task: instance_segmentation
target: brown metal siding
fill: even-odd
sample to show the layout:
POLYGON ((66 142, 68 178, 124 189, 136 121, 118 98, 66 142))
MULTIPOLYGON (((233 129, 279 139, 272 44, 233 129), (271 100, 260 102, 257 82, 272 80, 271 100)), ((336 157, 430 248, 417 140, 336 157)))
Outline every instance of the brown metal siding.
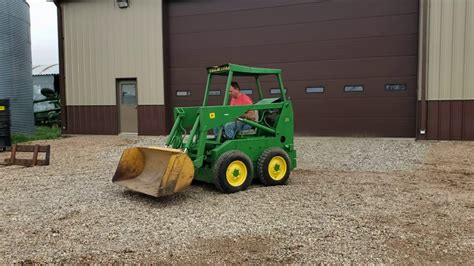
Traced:
POLYGON ((116 106, 66 106, 68 126, 64 133, 71 134, 88 134, 111 135, 118 134, 118 111, 116 106))
MULTIPOLYGON (((247 65, 282 68, 286 87, 295 105, 295 123, 297 133, 303 135, 349 135, 410 137, 415 135, 415 120, 417 83, 418 1, 408 0, 398 1, 384 0, 334 1, 285 1, 279 0, 259 2, 246 0, 234 1, 168 1, 165 11, 167 20, 167 43, 170 101, 172 106, 200 105, 206 79, 205 67, 230 62, 247 65), (390 83, 407 84, 408 92, 386 92, 383 86, 390 83), (363 93, 344 93, 344 85, 361 84, 366 88, 363 93), (305 94, 305 88, 309 86, 325 86, 325 92, 321 94, 305 94), (191 91, 191 97, 175 97, 178 90, 191 91)), ((267 96, 270 88, 275 87, 275 82, 264 78, 262 85, 267 96)), ((249 80, 238 80, 243 88, 255 88, 249 80)), ((210 96, 211 103, 216 104, 222 103, 222 97, 210 96)), ((223 80, 214 83, 213 89, 223 89, 223 80)))
MULTIPOLYGON (((450 139, 457 140, 462 140, 463 138, 463 126, 463 105, 464 105, 462 101, 452 101, 451 104, 450 112, 451 130, 451 134, 450 139)), ((471 121, 473 121, 474 119, 474 115, 472 118, 471 116, 471 121)), ((469 117, 469 115, 466 116, 469 117)), ((469 130, 469 128, 466 129, 469 130)))
MULTIPOLYGON (((65 133, 70 134, 85 134, 114 135, 119 133, 118 126, 118 111, 116 106, 66 106, 67 110, 69 125, 65 133)), ((165 121, 165 107, 162 105, 140 105, 138 108, 138 135, 162 135, 166 134, 165 121)))
MULTIPOLYGON (((447 100, 445 101, 427 101, 427 125, 426 136, 419 135, 416 137, 420 139, 437 140, 474 140, 474 115, 474 100, 447 100)), ((420 102, 417 103, 420 107, 420 102)))
POLYGON ((166 124, 165 106, 163 105, 139 105, 138 108, 138 135, 167 135, 166 124))
POLYGON ((474 140, 474 101, 466 101, 463 105, 463 128, 462 133, 463 131, 463 139, 466 140, 474 140))

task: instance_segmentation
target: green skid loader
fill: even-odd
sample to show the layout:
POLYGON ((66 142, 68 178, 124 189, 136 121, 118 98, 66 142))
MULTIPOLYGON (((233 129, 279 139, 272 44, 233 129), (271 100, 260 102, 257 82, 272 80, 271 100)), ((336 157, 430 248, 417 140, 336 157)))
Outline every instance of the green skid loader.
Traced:
POLYGON ((291 172, 296 166, 296 152, 294 148, 294 118, 292 104, 285 93, 280 69, 274 69, 250 67, 232 64, 207 68, 207 82, 202 107, 174 107, 174 124, 166 142, 166 147, 136 147, 124 150, 112 181, 129 189, 156 197, 170 195, 181 191, 189 187, 193 179, 215 184, 222 192, 231 193, 245 190, 251 183, 253 179, 257 179, 266 186, 285 184, 291 172), (260 100, 251 105, 229 106, 230 87, 234 77, 241 76, 254 77, 260 100), (224 100, 223 104, 218 106, 208 106, 208 97, 213 77, 218 76, 227 76, 224 100), (263 98, 260 82, 261 76, 273 76, 277 79, 281 95, 276 98, 263 98), (248 132, 237 134, 235 139, 227 140, 222 137, 222 127, 226 124, 237 120, 249 125, 253 128, 248 132), (247 111, 257 112, 256 121, 243 118, 247 111), (217 137, 208 135, 215 128, 221 128, 217 137))

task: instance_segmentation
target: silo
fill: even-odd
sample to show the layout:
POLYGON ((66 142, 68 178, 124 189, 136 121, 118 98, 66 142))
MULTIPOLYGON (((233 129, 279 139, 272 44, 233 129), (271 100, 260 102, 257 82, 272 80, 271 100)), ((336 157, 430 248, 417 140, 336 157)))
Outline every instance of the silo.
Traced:
POLYGON ((34 132, 33 98, 32 95, 32 70, 31 47, 29 5, 23 0, 0 0, 0 99, 10 99, 11 125, 11 131, 14 133, 25 133, 30 134, 34 132))

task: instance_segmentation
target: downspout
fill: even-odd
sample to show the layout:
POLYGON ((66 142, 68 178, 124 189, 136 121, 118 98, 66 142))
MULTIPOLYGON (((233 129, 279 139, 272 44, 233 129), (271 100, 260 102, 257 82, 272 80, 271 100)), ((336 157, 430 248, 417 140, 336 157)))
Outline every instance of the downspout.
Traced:
POLYGON ((170 77, 169 68, 170 63, 169 54, 169 37, 168 12, 169 6, 168 0, 162 0, 162 37, 163 71, 163 85, 164 83, 163 91, 164 95, 165 123, 165 132, 162 133, 165 135, 169 133, 172 128, 174 124, 174 111, 172 105, 172 93, 171 93, 169 77, 170 77))
POLYGON ((65 71, 64 48, 64 41, 63 22, 63 18, 62 9, 60 4, 60 0, 53 0, 53 1, 57 8, 57 16, 58 38, 59 65, 59 85, 61 105, 61 117, 62 133, 66 133, 68 128, 67 125, 67 113, 65 78, 65 71))
POLYGON ((426 91, 428 72, 428 47, 429 49, 428 42, 429 10, 428 0, 420 0, 419 5, 419 44, 418 55, 419 53, 418 68, 419 72, 418 75, 418 86, 421 90, 420 97, 420 109, 417 113, 417 125, 419 125, 418 132, 416 132, 416 138, 422 140, 426 139, 427 129, 427 108, 426 91))

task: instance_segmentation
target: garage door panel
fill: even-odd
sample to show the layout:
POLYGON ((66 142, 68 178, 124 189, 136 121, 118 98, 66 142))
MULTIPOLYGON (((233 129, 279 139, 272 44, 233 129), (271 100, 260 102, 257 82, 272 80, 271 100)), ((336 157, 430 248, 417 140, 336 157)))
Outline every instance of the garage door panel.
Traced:
MULTIPOLYGON (((203 9, 202 13, 188 13, 188 15, 182 15, 174 16, 170 13, 170 30, 172 34, 181 33, 187 33, 234 29, 243 28, 262 27, 286 24, 306 23, 316 21, 349 19, 378 16, 405 14, 413 13, 417 9, 417 5, 416 1, 410 0, 371 0, 363 1, 333 1, 311 2, 304 4, 295 4, 294 1, 289 1, 282 6, 275 5, 274 1, 265 1, 267 5, 256 8, 249 9, 242 6, 242 2, 234 1, 218 12, 210 15, 208 10, 203 9), (190 20, 195 21, 199 21, 199 23, 189 23, 190 20), (235 8, 231 5, 234 5, 241 8, 235 8)), ((253 6, 260 1, 253 1, 249 4, 253 6)))
POLYGON ((306 43, 296 43, 252 46, 248 46, 229 48, 215 48, 191 49, 179 51, 173 49, 171 50, 174 56, 173 65, 169 65, 174 68, 187 67, 199 67, 205 65, 212 65, 221 64, 224 62, 245 62, 245 64, 254 65, 263 62, 271 63, 312 61, 349 59, 365 57, 392 56, 409 55, 413 56, 417 54, 417 45, 418 37, 415 35, 403 35, 399 36, 371 38, 363 39, 355 39, 350 41, 350 48, 349 50, 347 40, 337 40, 306 43), (295 51, 290 53, 287 51, 295 51))
POLYGON ((378 136, 409 137, 413 136, 415 129, 415 124, 414 107, 415 97, 408 101, 401 99, 398 101, 394 100, 384 101, 380 101, 376 99, 347 100, 339 99, 326 99, 318 101, 294 101, 295 114, 295 131, 301 135, 315 135, 329 136, 333 135, 346 136, 378 136))
POLYGON ((258 9, 276 6, 283 6, 323 2, 327 0, 280 0, 260 1, 250 0, 228 1, 225 2, 221 0, 200 0, 197 5, 195 1, 183 0, 171 0, 172 4, 169 8, 169 15, 173 17, 180 16, 189 16, 199 14, 209 14, 250 9, 258 9))
POLYGON ((337 98, 328 98, 330 99, 294 100, 294 110, 298 113, 298 117, 304 120, 311 120, 311 118, 315 116, 322 118, 365 118, 393 118, 414 117, 414 113, 415 109, 414 104, 417 99, 395 98, 386 99, 374 98, 353 98, 349 100, 337 98))
POLYGON ((308 77, 314 77, 316 76, 322 79, 349 78, 366 78, 381 77, 404 76, 412 75, 417 68, 417 60, 416 56, 400 56, 396 57, 384 57, 338 60, 319 61, 295 63, 269 64, 262 64, 262 66, 270 67, 274 68, 279 66, 285 70, 286 81, 297 80, 302 80, 308 77))
MULTIPOLYGON (((204 88, 199 87, 201 88, 191 89, 191 95, 187 96, 176 96, 176 91, 183 91, 179 89, 172 89, 172 94, 173 92, 172 98, 171 96, 173 102, 181 102, 185 103, 196 102, 200 105, 201 105, 203 100, 204 94, 204 88)), ((210 95, 209 94, 208 101, 208 105, 222 105, 224 97, 224 92, 223 87, 219 87, 220 92, 220 96, 210 95)), ((254 90, 254 91, 253 95, 249 95, 250 98, 255 102, 259 100, 257 91, 254 90)), ((242 85, 242 88, 248 88, 244 85, 242 85)))
MULTIPOLYGON (((173 101, 177 104, 174 106, 179 107, 184 107, 197 106, 201 106, 202 104, 202 99, 197 100, 195 99, 177 98, 173 101)), ((218 106, 222 105, 223 99, 219 98, 210 97, 210 99, 208 99, 208 106, 218 106)))
MULTIPOLYGON (((292 63, 285 63, 257 64, 257 66, 275 68, 280 68, 284 69, 285 80, 288 82, 294 80, 304 80, 308 77, 317 77, 322 79, 347 78, 365 78, 380 77, 403 76, 408 76, 416 73, 417 65, 417 56, 400 56, 398 57, 384 57, 338 60, 319 61, 292 63)), ((202 80, 205 82, 205 69, 202 67, 194 68, 173 68, 171 73, 170 80, 173 85, 181 80, 195 81, 202 80)), ((237 62, 243 64, 247 62, 237 62)))
MULTIPOLYGON (((193 80, 177 79, 170 87, 171 90, 190 90, 188 89, 194 90, 198 90, 199 93, 202 93, 206 85, 206 80, 198 80, 200 81, 193 80)), ((211 90, 222 90, 225 86, 227 77, 219 76, 214 76, 212 82, 211 86, 211 90)), ((249 88, 255 88, 255 79, 248 77, 235 77, 234 81, 238 81, 242 88, 248 87, 249 88)), ((278 86, 278 83, 276 77, 273 77, 274 81, 272 80, 268 82, 262 82, 262 84, 267 84, 272 87, 278 86)), ((205 76, 205 79, 207 74, 204 67, 201 70, 201 74, 205 76)))
MULTIPOLYGON (((301 99, 336 98, 373 97, 386 97, 393 98, 402 97, 416 97, 417 81, 416 77, 401 77, 397 78, 381 77, 383 78, 359 79, 349 79, 327 80, 298 81, 290 82, 286 82, 286 86, 288 89, 288 93, 294 100, 301 99), (401 84, 406 85, 407 91, 385 91, 385 84, 401 84), (351 85, 364 85, 364 91, 356 93, 354 92, 344 92, 344 86, 351 85), (320 93, 306 93, 306 87, 324 87, 324 92, 320 93)), ((261 85, 264 88, 270 88, 265 83, 261 85)))
MULTIPOLYGON (((382 98, 405 98, 407 97, 416 98, 417 81, 416 77, 409 77, 362 79, 314 80, 285 82, 285 87, 288 88, 287 94, 294 100, 305 99, 309 100, 313 99, 340 98, 346 99, 353 98, 377 97, 382 98), (351 84, 359 84, 364 86, 364 92, 344 92, 344 86, 351 84), (406 85, 407 91, 389 91, 385 90, 385 84, 399 84, 406 85), (324 92, 320 93, 306 93, 306 87, 324 87, 324 92)), ((198 97, 202 100, 205 84, 181 84, 177 83, 169 88, 174 98, 177 91, 191 91, 191 97, 198 97)), ((278 87, 277 82, 260 82, 264 96, 269 97, 277 97, 278 95, 274 94, 270 94, 270 90, 278 87)), ((256 86, 254 82, 243 82, 238 78, 233 79, 238 82, 243 89, 253 89, 254 96, 257 96, 256 86)), ((225 82, 213 82, 210 90, 219 90, 222 96, 224 93, 225 82)))
POLYGON ((317 5, 323 11, 317 15, 323 15, 330 10, 339 9, 339 14, 332 13, 332 15, 339 15, 347 13, 353 13, 358 10, 363 9, 362 11, 373 10, 373 14, 384 15, 380 12, 416 12, 418 5, 417 1, 409 0, 399 0, 395 1, 391 0, 339 0, 335 1, 319 0, 267 0, 263 1, 247 0, 230 1, 214 0, 200 0, 199 2, 186 0, 172 0, 172 4, 169 4, 168 16, 173 18, 178 17, 203 15, 210 16, 215 16, 222 13, 240 12, 250 10, 256 10, 282 8, 287 8, 288 11, 292 7, 296 7, 300 6, 306 8, 313 5, 317 5))
POLYGON ((240 29, 229 31, 225 30, 221 31, 181 34, 174 34, 170 33, 169 39, 171 46, 178 50, 189 49, 195 49, 223 47, 233 47, 253 45, 266 45, 264 44, 311 42, 325 40, 362 38, 382 36, 391 36, 403 34, 416 34, 417 30, 418 20, 416 13, 407 15, 402 15, 383 17, 376 17, 348 20, 331 21, 315 22, 304 24, 283 25, 272 27, 265 27, 245 29, 240 29))
MULTIPOLYGON (((397 116, 407 117, 414 116, 416 97, 403 96, 397 97, 354 97, 334 98, 296 98, 292 98, 295 107, 294 108, 297 115, 306 118, 305 112, 309 110, 308 117, 312 115, 313 112, 322 117, 328 116, 331 117, 358 117, 371 116, 375 117, 380 116, 386 116, 388 117, 397 116)), ((203 99, 203 93, 195 93, 193 90, 193 97, 189 96, 181 97, 173 96, 173 101, 177 103, 179 102, 186 103, 196 103, 201 104, 203 99)), ((223 100, 223 95, 219 96, 209 96, 209 105, 222 104, 223 100)), ((249 95, 255 102, 259 99, 256 90, 253 95, 249 95)), ((278 97, 278 95, 269 95, 267 91, 265 97, 278 97)))
MULTIPOLYGON (((413 77, 399 77, 393 78, 385 77, 381 78, 359 79, 318 80, 318 79, 302 81, 298 81, 284 82, 287 89, 287 94, 294 100, 304 99, 306 100, 330 98, 364 98, 368 97, 391 98, 403 98, 407 97, 416 98, 417 78, 413 77), (353 93, 344 92, 344 86, 350 84, 359 84, 364 86, 364 91, 359 93, 353 93), (407 91, 385 91, 385 84, 401 84, 406 85, 407 91), (324 92, 320 93, 306 93, 306 87, 324 87, 324 92)), ((184 84, 176 83, 169 88, 175 96, 176 91, 190 91, 193 97, 197 97, 202 98, 204 92, 205 84, 200 83, 190 84, 184 84)), ((270 82, 261 82, 263 94, 267 97, 278 97, 269 93, 272 88, 279 88, 275 78, 275 80, 270 82)), ((251 81, 244 81, 239 78, 233 79, 244 89, 253 89, 255 97, 257 94, 255 82, 251 81)), ((224 93, 225 82, 212 82, 211 90, 219 90, 222 96, 224 93)), ((285 74, 282 76, 285 78, 285 74)))
POLYGON ((378 137, 382 136, 399 137, 413 137, 415 132, 415 119, 408 119, 404 118, 394 119, 390 119, 358 118, 319 118, 310 122, 296 118, 295 121, 295 127, 296 135, 303 136, 309 135, 328 136, 341 136, 364 137, 378 137))

